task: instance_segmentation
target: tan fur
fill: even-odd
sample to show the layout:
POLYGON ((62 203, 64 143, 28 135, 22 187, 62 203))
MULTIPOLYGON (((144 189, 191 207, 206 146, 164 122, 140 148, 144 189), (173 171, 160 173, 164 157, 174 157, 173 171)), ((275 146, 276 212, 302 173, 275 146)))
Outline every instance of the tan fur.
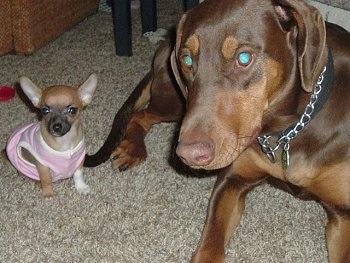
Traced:
MULTIPOLYGON (((44 115, 40 123, 40 130, 43 140, 54 150, 62 152, 73 149, 83 140, 83 130, 80 120, 81 114, 85 106, 91 102, 92 97, 97 85, 97 76, 94 74, 89 77, 87 81, 78 88, 60 85, 50 87, 42 89, 36 86, 31 80, 26 77, 20 77, 20 83, 22 88, 27 97, 32 101, 33 105, 41 110, 46 107, 63 113, 70 107, 76 107, 76 114, 65 114, 67 121, 71 126, 68 132, 61 136, 53 135, 50 130, 49 125, 51 117, 51 114, 44 115)), ((50 167, 47 167, 42 164, 26 149, 22 148, 22 156, 29 162, 36 166, 40 180, 39 184, 42 189, 42 193, 43 197, 50 197, 54 195, 52 184, 52 177, 50 167)), ((75 176, 77 171, 72 171, 78 191, 86 193, 89 189, 82 180, 80 171, 76 180, 75 176)), ((79 169, 83 168, 81 163, 81 165, 79 169)))
POLYGON ((186 42, 187 47, 188 47, 194 56, 198 55, 199 51, 199 46, 200 44, 198 36, 194 35, 190 36, 186 42))
POLYGON ((222 46, 221 51, 223 55, 226 59, 232 59, 238 46, 238 41, 232 36, 228 36, 224 41, 222 46))

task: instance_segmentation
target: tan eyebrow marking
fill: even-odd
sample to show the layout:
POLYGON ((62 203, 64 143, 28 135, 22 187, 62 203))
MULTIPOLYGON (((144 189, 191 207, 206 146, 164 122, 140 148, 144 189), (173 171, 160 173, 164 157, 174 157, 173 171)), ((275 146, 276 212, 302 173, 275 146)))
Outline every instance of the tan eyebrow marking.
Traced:
POLYGON ((226 59, 230 59, 234 57, 235 51, 238 47, 238 43, 237 39, 232 36, 228 36, 224 41, 222 46, 221 51, 223 55, 226 59))
POLYGON ((199 39, 197 35, 191 35, 186 42, 186 44, 192 53, 193 55, 197 55, 199 52, 199 39))

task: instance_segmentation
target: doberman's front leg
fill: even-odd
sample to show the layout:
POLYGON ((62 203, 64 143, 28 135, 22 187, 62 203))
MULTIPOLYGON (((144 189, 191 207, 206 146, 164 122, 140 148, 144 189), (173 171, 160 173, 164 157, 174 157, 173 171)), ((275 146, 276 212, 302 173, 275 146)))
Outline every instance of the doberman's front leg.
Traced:
POLYGON ((140 111, 133 114, 132 115, 127 125, 126 132, 124 138, 117 147, 116 147, 111 156, 113 167, 123 171, 139 164, 145 160, 147 156, 146 146, 144 140, 146 135, 154 124, 162 122, 170 122, 179 121, 183 115, 184 105, 180 95, 169 76, 165 77, 163 75, 161 79, 158 75, 152 82, 150 99, 149 104, 146 109, 140 111))
POLYGON ((326 234, 329 257, 330 263, 350 263, 350 210, 342 211, 332 211, 328 210, 329 221, 326 228, 326 234))
POLYGON ((147 110, 145 110, 140 112, 133 114, 129 123, 128 124, 126 132, 125 137, 115 149, 111 156, 112 162, 113 167, 118 169, 122 171, 136 166, 144 161, 147 157, 147 152, 144 140, 146 135, 149 131, 153 125, 169 119, 163 116, 151 113, 147 110))
POLYGON ((263 179, 249 181, 238 176, 229 174, 227 170, 227 174, 219 175, 211 197, 207 212, 207 216, 201 240, 196 252, 191 259, 191 263, 223 263, 225 260, 225 248, 240 220, 245 207, 245 198, 247 193, 254 187, 261 183, 263 179))

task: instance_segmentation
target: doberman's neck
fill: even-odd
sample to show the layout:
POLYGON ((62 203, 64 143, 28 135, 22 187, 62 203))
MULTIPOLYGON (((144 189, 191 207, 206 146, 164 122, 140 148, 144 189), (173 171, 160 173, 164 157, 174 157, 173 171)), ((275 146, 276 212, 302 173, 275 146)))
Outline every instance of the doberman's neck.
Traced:
POLYGON ((291 142, 305 127, 316 115, 322 108, 325 103, 329 97, 333 83, 334 77, 334 67, 332 54, 329 49, 328 61, 316 84, 312 94, 310 100, 305 109, 299 121, 286 128, 285 130, 274 132, 270 134, 266 135, 258 136, 257 140, 260 145, 262 150, 273 163, 276 159, 276 153, 281 147, 282 151, 282 165, 285 170, 289 165, 289 146, 291 142), (276 141, 271 144, 270 139, 272 138, 276 138, 276 141))

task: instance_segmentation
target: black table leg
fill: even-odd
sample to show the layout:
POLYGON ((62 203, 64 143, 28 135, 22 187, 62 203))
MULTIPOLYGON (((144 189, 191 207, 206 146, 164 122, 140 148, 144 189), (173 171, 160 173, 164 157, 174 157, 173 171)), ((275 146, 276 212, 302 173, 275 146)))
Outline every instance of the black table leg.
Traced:
MULTIPOLYGON (((112 13, 114 25, 114 32, 116 52, 117 56, 132 56, 132 42, 131 19, 131 11, 130 0, 112 0, 112 13)), ((156 0, 140 0, 141 2, 142 33, 151 32, 149 31, 155 32, 157 29, 157 13, 156 0)), ((199 4, 199 0, 184 0, 184 4, 185 10, 188 10, 199 4)))
POLYGON ((112 0, 112 13, 114 25, 114 33, 116 50, 116 54, 120 56, 132 56, 132 45, 131 22, 131 13, 130 0, 112 0))
POLYGON ((142 33, 151 32, 155 32, 157 29, 157 11, 156 0, 140 0, 141 2, 141 11, 142 29, 142 33))
POLYGON ((184 0, 185 11, 189 10, 195 6, 199 4, 199 0, 184 0))

